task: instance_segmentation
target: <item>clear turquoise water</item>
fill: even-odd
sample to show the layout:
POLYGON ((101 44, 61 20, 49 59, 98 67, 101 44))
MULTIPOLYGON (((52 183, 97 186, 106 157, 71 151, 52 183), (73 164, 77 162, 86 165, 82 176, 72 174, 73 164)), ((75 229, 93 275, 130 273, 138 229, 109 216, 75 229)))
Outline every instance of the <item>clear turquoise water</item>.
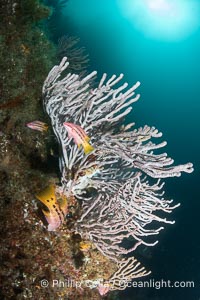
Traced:
POLYGON ((177 202, 182 202, 181 207, 173 214, 176 224, 172 226, 167 226, 166 230, 161 233, 159 245, 150 250, 152 258, 141 257, 143 263, 152 270, 151 278, 177 280, 195 280, 195 289, 162 289, 128 290, 122 295, 120 299, 156 299, 175 300, 184 299, 196 300, 200 298, 200 277, 199 273, 200 261, 199 255, 200 251, 199 217, 200 205, 199 185, 200 161, 200 132, 199 128, 200 120, 200 26, 184 39, 176 41, 158 39, 145 35, 144 31, 140 31, 134 24, 134 20, 127 19, 122 12, 116 1, 109 0, 70 0, 65 11, 71 22, 66 29, 66 34, 79 36, 81 40, 81 45, 86 47, 90 57, 90 70, 97 70, 100 75, 104 72, 111 74, 125 73, 125 80, 132 84, 138 80, 142 82, 139 90, 141 98, 134 106, 133 111, 129 117, 129 121, 135 121, 137 127, 145 124, 153 125, 164 133, 164 139, 169 142, 165 150, 175 159, 176 163, 182 163, 190 161, 194 163, 195 171, 192 175, 184 175, 180 178, 166 180, 166 194, 177 202))

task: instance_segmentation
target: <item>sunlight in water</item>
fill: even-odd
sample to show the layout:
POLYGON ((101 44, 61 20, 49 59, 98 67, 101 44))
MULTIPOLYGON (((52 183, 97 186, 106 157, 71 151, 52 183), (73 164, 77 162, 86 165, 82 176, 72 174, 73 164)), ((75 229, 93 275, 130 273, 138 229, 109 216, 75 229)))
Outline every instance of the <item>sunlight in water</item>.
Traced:
POLYGON ((158 39, 163 40, 180 40, 186 38, 200 26, 200 2, 196 0, 128 0, 118 0, 121 10, 124 15, 128 20, 132 22, 133 26, 144 33, 147 36, 158 39))

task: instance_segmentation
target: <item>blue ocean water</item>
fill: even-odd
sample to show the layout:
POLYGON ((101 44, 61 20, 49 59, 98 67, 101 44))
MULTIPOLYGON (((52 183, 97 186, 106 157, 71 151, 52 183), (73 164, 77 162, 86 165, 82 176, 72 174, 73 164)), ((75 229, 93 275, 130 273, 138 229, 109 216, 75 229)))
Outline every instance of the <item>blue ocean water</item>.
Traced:
MULTIPOLYGON (((167 140, 168 144, 165 150, 174 159, 176 164, 189 162, 193 162, 195 170, 192 174, 183 174, 181 178, 167 179, 165 188, 167 197, 175 199, 175 203, 181 202, 181 206, 170 217, 176 220, 175 225, 168 225, 159 237, 159 244, 146 252, 137 253, 145 266, 153 271, 149 278, 177 281, 194 281, 195 288, 163 288, 129 289, 121 293, 121 299, 131 299, 196 300, 200 299, 200 245, 199 222, 200 200, 199 192, 200 158, 200 117, 200 14, 198 10, 200 3, 194 1, 197 7, 185 11, 195 16, 187 16, 182 30, 175 35, 176 27, 182 25, 175 22, 173 28, 163 33, 159 19, 152 30, 158 29, 159 33, 148 32, 158 7, 153 7, 152 16, 148 19, 145 12, 139 11, 139 16, 130 18, 124 12, 120 1, 96 0, 70 0, 67 5, 64 12, 70 21, 66 29, 66 34, 80 37, 82 46, 86 47, 90 60, 89 70, 97 70, 100 76, 105 72, 110 75, 124 73, 124 79, 131 85, 138 80, 142 83, 139 89, 142 98, 134 105, 133 111, 127 120, 136 122, 136 127, 147 125, 154 126, 163 132, 163 139, 167 140), (199 19, 192 29, 191 22, 195 18, 199 19), (145 25, 143 18, 147 18, 145 25), (169 34, 173 35, 171 40, 169 34)), ((138 1, 132 0, 136 14, 138 1)), ((174 13, 174 18, 177 18, 179 5, 174 13)), ((148 1, 140 1, 148 4, 148 1)), ((189 2, 183 0, 183 4, 189 2)))

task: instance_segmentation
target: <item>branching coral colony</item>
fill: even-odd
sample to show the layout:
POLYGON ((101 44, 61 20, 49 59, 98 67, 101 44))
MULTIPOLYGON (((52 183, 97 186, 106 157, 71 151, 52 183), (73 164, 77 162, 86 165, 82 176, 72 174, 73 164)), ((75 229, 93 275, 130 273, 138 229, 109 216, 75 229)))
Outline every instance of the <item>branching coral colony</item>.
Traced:
MULTIPOLYGON (((72 199, 79 204, 79 213, 72 230, 80 235, 83 240, 88 240, 104 255, 117 264, 118 268, 109 280, 105 280, 103 283, 97 280, 96 286, 102 295, 111 290, 125 289, 127 281, 149 274, 134 257, 125 256, 131 253, 140 245, 154 246, 157 242, 152 236, 159 234, 163 226, 153 224, 174 223, 162 216, 166 213, 171 213, 178 205, 173 205, 171 200, 163 198, 161 178, 180 176, 182 172, 190 173, 194 170, 191 163, 172 167, 173 160, 164 153, 155 155, 154 151, 165 146, 166 142, 155 144, 150 139, 163 136, 153 127, 146 126, 138 129, 132 129, 135 124, 122 125, 123 118, 131 112, 132 104, 139 99, 139 95, 135 95, 135 90, 139 86, 139 82, 127 90, 128 83, 121 84, 123 75, 118 76, 114 75, 107 79, 107 74, 103 75, 96 88, 94 86, 95 71, 83 78, 65 71, 69 65, 67 58, 63 58, 60 64, 54 67, 50 72, 44 83, 43 90, 44 107, 51 120, 52 127, 59 143, 61 152, 60 156, 61 186, 56 187, 56 193, 67 199, 72 199), (131 248, 125 248, 123 242, 130 237, 132 242, 131 248), (86 152, 84 146, 85 141, 90 145, 90 150, 86 152), (154 179, 147 182, 147 176, 154 179)), ((55 230, 63 221, 62 217, 66 210, 57 207, 54 214, 50 211, 46 217, 49 224, 49 230, 55 230), (58 223, 55 218, 59 218, 58 223)), ((95 287, 94 283, 91 287, 95 287)))

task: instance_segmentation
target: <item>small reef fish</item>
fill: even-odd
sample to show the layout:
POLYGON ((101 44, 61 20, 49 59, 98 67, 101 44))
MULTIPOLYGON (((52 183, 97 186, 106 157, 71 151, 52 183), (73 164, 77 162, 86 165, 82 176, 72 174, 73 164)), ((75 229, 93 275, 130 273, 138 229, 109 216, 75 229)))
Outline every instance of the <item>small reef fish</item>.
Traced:
POLYGON ((23 53, 27 55, 30 54, 30 50, 29 47, 25 46, 27 45, 21 44, 21 49, 23 53))
POLYGON ((92 245, 92 243, 91 242, 87 242, 81 241, 79 245, 80 250, 83 252, 87 252, 91 249, 92 245))
POLYGON ((38 194, 36 195, 37 199, 43 203, 48 209, 49 210, 42 210, 47 221, 49 225, 48 226, 48 231, 54 231, 65 221, 65 217, 68 211, 67 201, 66 197, 62 197, 60 202, 57 201, 55 190, 55 185, 50 185, 38 194))
POLYGON ((31 122, 30 122, 26 124, 26 126, 34 130, 41 131, 39 132, 44 132, 48 130, 48 125, 45 123, 41 121, 36 121, 38 120, 31 122))
POLYGON ((109 292, 110 288, 109 284, 105 283, 107 284, 99 284, 97 288, 99 292, 100 295, 103 296, 107 294, 109 292))
POLYGON ((63 123, 64 126, 67 130, 69 138, 73 138, 75 143, 76 143, 79 148, 82 145, 85 154, 88 154, 94 150, 94 146, 93 148, 89 143, 90 139, 87 135, 82 127, 78 125, 72 123, 66 122, 63 123))

